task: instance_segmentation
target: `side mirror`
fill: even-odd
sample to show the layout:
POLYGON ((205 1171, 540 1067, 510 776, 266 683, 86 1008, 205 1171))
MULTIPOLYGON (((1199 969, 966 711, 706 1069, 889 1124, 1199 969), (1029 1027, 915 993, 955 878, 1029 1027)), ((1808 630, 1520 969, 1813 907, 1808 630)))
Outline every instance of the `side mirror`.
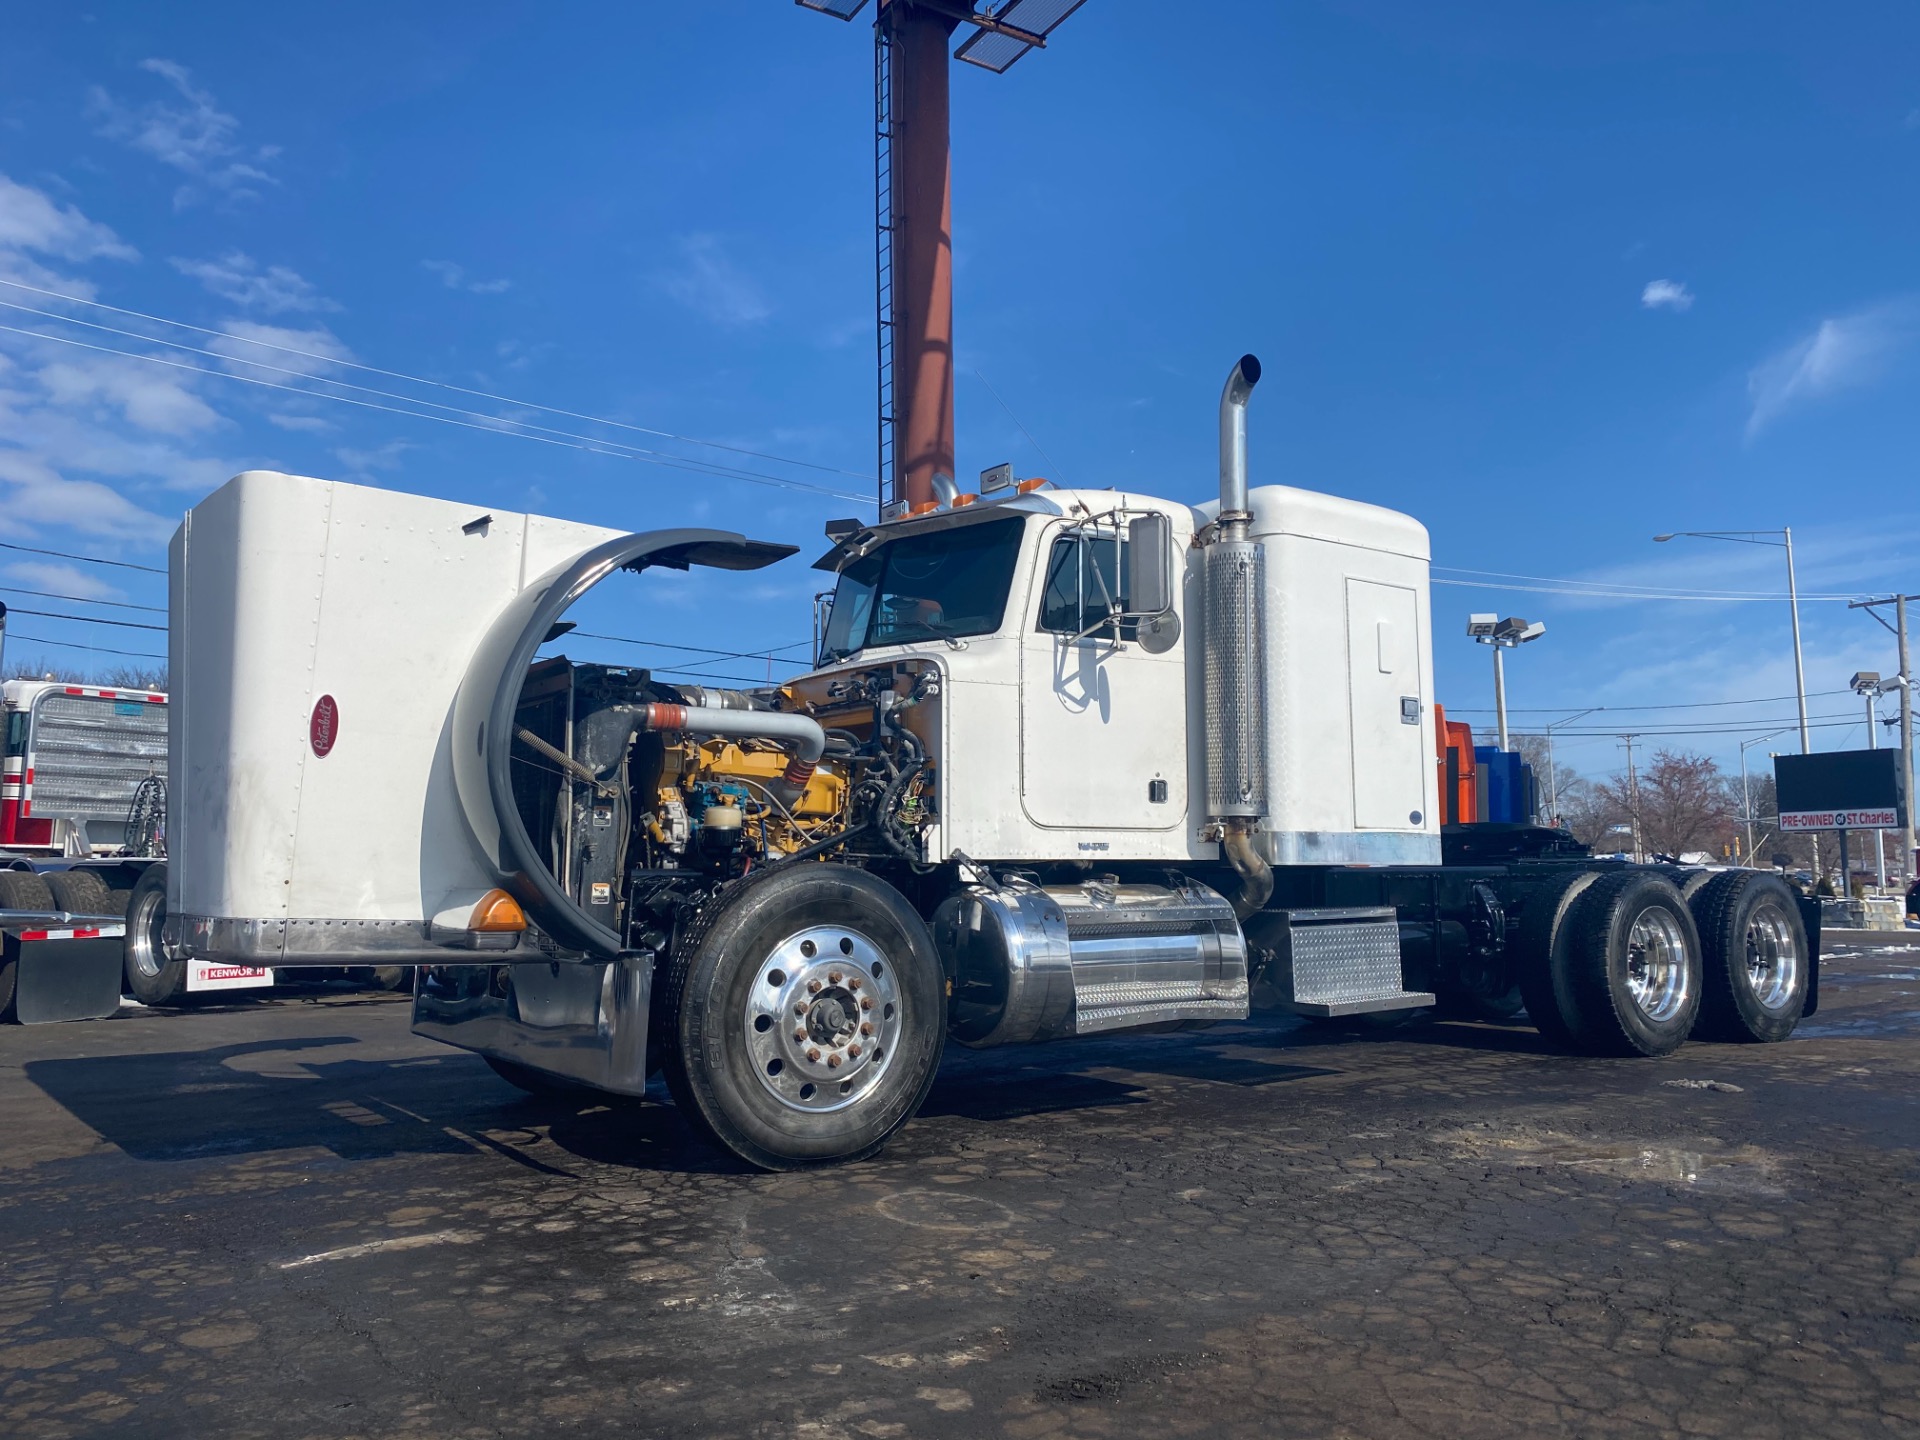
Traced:
POLYGON ((1126 603, 1128 612, 1142 616, 1158 616, 1172 610, 1174 604, 1173 587, 1171 529, 1170 518, 1163 514, 1148 514, 1131 519, 1128 527, 1126 603))

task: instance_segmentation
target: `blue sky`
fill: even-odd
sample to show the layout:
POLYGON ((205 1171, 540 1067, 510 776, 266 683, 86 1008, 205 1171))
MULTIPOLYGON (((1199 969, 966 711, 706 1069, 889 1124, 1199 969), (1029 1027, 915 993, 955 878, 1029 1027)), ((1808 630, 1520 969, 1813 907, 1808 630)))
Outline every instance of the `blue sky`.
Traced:
MULTIPOLYGON (((1218 3, 1204 26, 1163 1, 1089 0, 1052 44, 1000 78, 960 66, 954 87, 960 465, 1203 499, 1213 486, 1214 402, 1231 360, 1252 349, 1267 365, 1252 417, 1254 474, 1406 509, 1430 526, 1442 579, 1495 570, 1529 591, 1436 586, 1438 693, 1457 710, 1489 706, 1486 657, 1460 633, 1471 609, 1545 619, 1550 633, 1511 664, 1511 702, 1536 724, 1553 711, 1789 696, 1792 674, 1783 602, 1627 599, 1604 591, 1780 591, 1779 550, 1648 538, 1657 530, 1794 526, 1806 593, 1837 596, 1919 587, 1920 11, 1909 5, 1218 3)), ((0 507, 13 542, 157 565, 180 511, 236 470, 261 465, 635 528, 705 522, 802 544, 811 559, 824 521, 859 507, 793 484, 866 495, 873 461, 870 33, 774 0, 667 7, 116 5, 5 8, 0 64, 0 277, 220 332, 212 337, 0 286, 0 299, 219 352, 209 357, 7 309, 0 323, 203 368, 179 369, 0 330, 0 507), (497 435, 235 381, 234 370, 308 389, 315 375, 536 424, 778 479, 777 486, 497 435), (718 450, 328 366, 326 357, 757 452, 718 450)), ((751 651, 804 640, 816 575, 800 560, 753 578, 691 576, 598 601, 593 629, 751 651)), ((1812 710, 1850 721, 1852 671, 1896 668, 1886 633, 1837 600, 1804 606, 1812 710)), ((75 611, 20 589, 159 604, 160 578, 0 550, 0 590, 14 606, 75 611)), ((1724 756, 1793 713, 1777 701, 1690 711, 1610 711, 1583 724, 1641 731, 1725 724, 1739 734, 1671 739, 1724 756)), ((130 650, 154 649, 152 633, 17 616, 15 631, 130 650)), ((1616 744, 1595 736, 1560 752, 1589 773, 1617 764, 1616 744)), ((605 646, 593 657, 673 664, 672 653, 605 646)), ((1817 730, 1819 749, 1862 744, 1859 725, 1817 730)))

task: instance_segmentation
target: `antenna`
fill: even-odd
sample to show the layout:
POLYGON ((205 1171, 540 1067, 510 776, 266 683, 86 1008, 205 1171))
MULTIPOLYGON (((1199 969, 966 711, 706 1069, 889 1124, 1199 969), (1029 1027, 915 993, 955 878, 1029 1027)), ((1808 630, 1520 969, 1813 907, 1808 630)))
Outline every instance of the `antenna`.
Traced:
MULTIPOLYGON (((892 504, 904 509, 934 499, 937 476, 953 481, 955 461, 950 114, 947 45, 960 26, 973 27, 953 52, 955 59, 1001 74, 1031 50, 1045 48, 1049 37, 1085 0, 984 0, 977 6, 958 0, 878 0, 875 9, 875 155, 879 501, 883 514, 892 504)), ((797 5, 849 22, 866 8, 867 0, 794 0, 797 5)))

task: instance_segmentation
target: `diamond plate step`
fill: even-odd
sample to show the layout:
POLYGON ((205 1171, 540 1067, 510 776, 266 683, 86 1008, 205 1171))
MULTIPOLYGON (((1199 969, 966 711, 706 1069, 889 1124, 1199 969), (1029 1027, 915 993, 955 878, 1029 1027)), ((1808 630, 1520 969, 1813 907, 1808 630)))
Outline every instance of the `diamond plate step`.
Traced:
POLYGON ((1302 1015, 1325 1018, 1426 1007, 1437 1003, 1434 994, 1405 990, 1396 913, 1392 907, 1302 909, 1274 912, 1286 921, 1280 959, 1282 978, 1290 977, 1288 1008, 1302 1015))

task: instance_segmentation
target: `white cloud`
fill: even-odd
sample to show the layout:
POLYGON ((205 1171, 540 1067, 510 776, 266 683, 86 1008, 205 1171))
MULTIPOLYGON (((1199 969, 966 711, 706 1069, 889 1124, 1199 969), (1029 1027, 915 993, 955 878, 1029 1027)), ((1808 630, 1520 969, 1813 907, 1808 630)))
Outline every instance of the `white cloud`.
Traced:
POLYGON ((503 293, 511 287, 511 282, 504 278, 481 281, 470 279, 464 268, 456 263, 442 260, 423 260, 421 264, 423 268, 439 276, 446 288, 465 291, 475 294, 487 295, 503 293))
POLYGON ((93 574, 83 572, 71 565, 31 561, 20 561, 8 564, 6 573, 9 579, 22 587, 39 589, 82 599, 115 600, 123 598, 124 593, 93 574))
POLYGON ((139 255, 107 226, 88 219, 72 205, 60 205, 43 192, 18 183, 0 173, 0 250, 33 251, 78 263, 103 258, 135 260, 139 255))
POLYGON ((141 508, 110 487, 98 481, 70 479, 29 451, 0 446, 0 508, 4 508, 10 524, 31 530, 38 526, 64 527, 86 536, 152 542, 164 540, 174 523, 141 508))
POLYGON ((1695 297, 1684 283, 1666 279, 1656 279, 1646 283, 1641 296, 1641 304, 1648 309, 1669 309, 1683 313, 1692 307, 1695 297))
POLYGON ((329 431, 334 428, 331 422, 319 417, 280 413, 271 413, 266 416, 268 422, 281 429, 292 432, 311 433, 319 433, 329 431))
POLYGON ((1748 385, 1751 408, 1746 430, 1749 440, 1792 408, 1873 383, 1884 371, 1891 359, 1920 333, 1920 301, 1910 295, 1877 304, 1846 316, 1824 320, 1809 334, 1770 357, 1749 372, 1748 385))
POLYGON ((208 342, 210 348, 237 361, 253 361, 307 374, 318 374, 328 370, 333 362, 350 360, 353 352, 325 326, 297 329, 241 320, 230 320, 222 328, 224 333, 208 342))
POLYGON ((374 472, 398 468, 404 453, 419 447, 409 441, 397 440, 369 449, 342 447, 333 452, 347 468, 349 474, 362 478, 370 477, 374 472))
POLYGON ((84 411, 113 410, 135 428, 179 437, 210 429, 222 423, 217 413, 179 378, 182 372, 147 367, 135 361, 90 355, 80 359, 50 361, 34 374, 54 407, 84 411))
POLYGON ((758 286, 725 256, 718 238, 709 234, 694 234, 680 240, 681 264, 676 270, 661 273, 656 279, 665 293, 711 321, 729 327, 747 326, 765 320, 773 312, 758 286))
MULTIPOLYGON (((233 199, 257 196, 259 185, 280 183, 260 167, 280 154, 277 146, 243 146, 238 139, 239 121, 219 108, 210 92, 195 87, 188 69, 173 61, 154 57, 141 62, 140 68, 166 81, 180 100, 156 99, 139 106, 126 106, 98 86, 90 91, 89 108, 105 136, 119 140, 233 199)), ((200 197, 200 190, 190 183, 175 192, 175 208, 182 208, 200 197)))
POLYGON ((176 257, 169 261, 181 273, 199 280, 211 293, 241 307, 276 314, 292 311, 335 311, 341 307, 317 293, 312 284, 290 268, 275 265, 262 269, 250 256, 234 250, 216 260, 195 261, 176 257))

